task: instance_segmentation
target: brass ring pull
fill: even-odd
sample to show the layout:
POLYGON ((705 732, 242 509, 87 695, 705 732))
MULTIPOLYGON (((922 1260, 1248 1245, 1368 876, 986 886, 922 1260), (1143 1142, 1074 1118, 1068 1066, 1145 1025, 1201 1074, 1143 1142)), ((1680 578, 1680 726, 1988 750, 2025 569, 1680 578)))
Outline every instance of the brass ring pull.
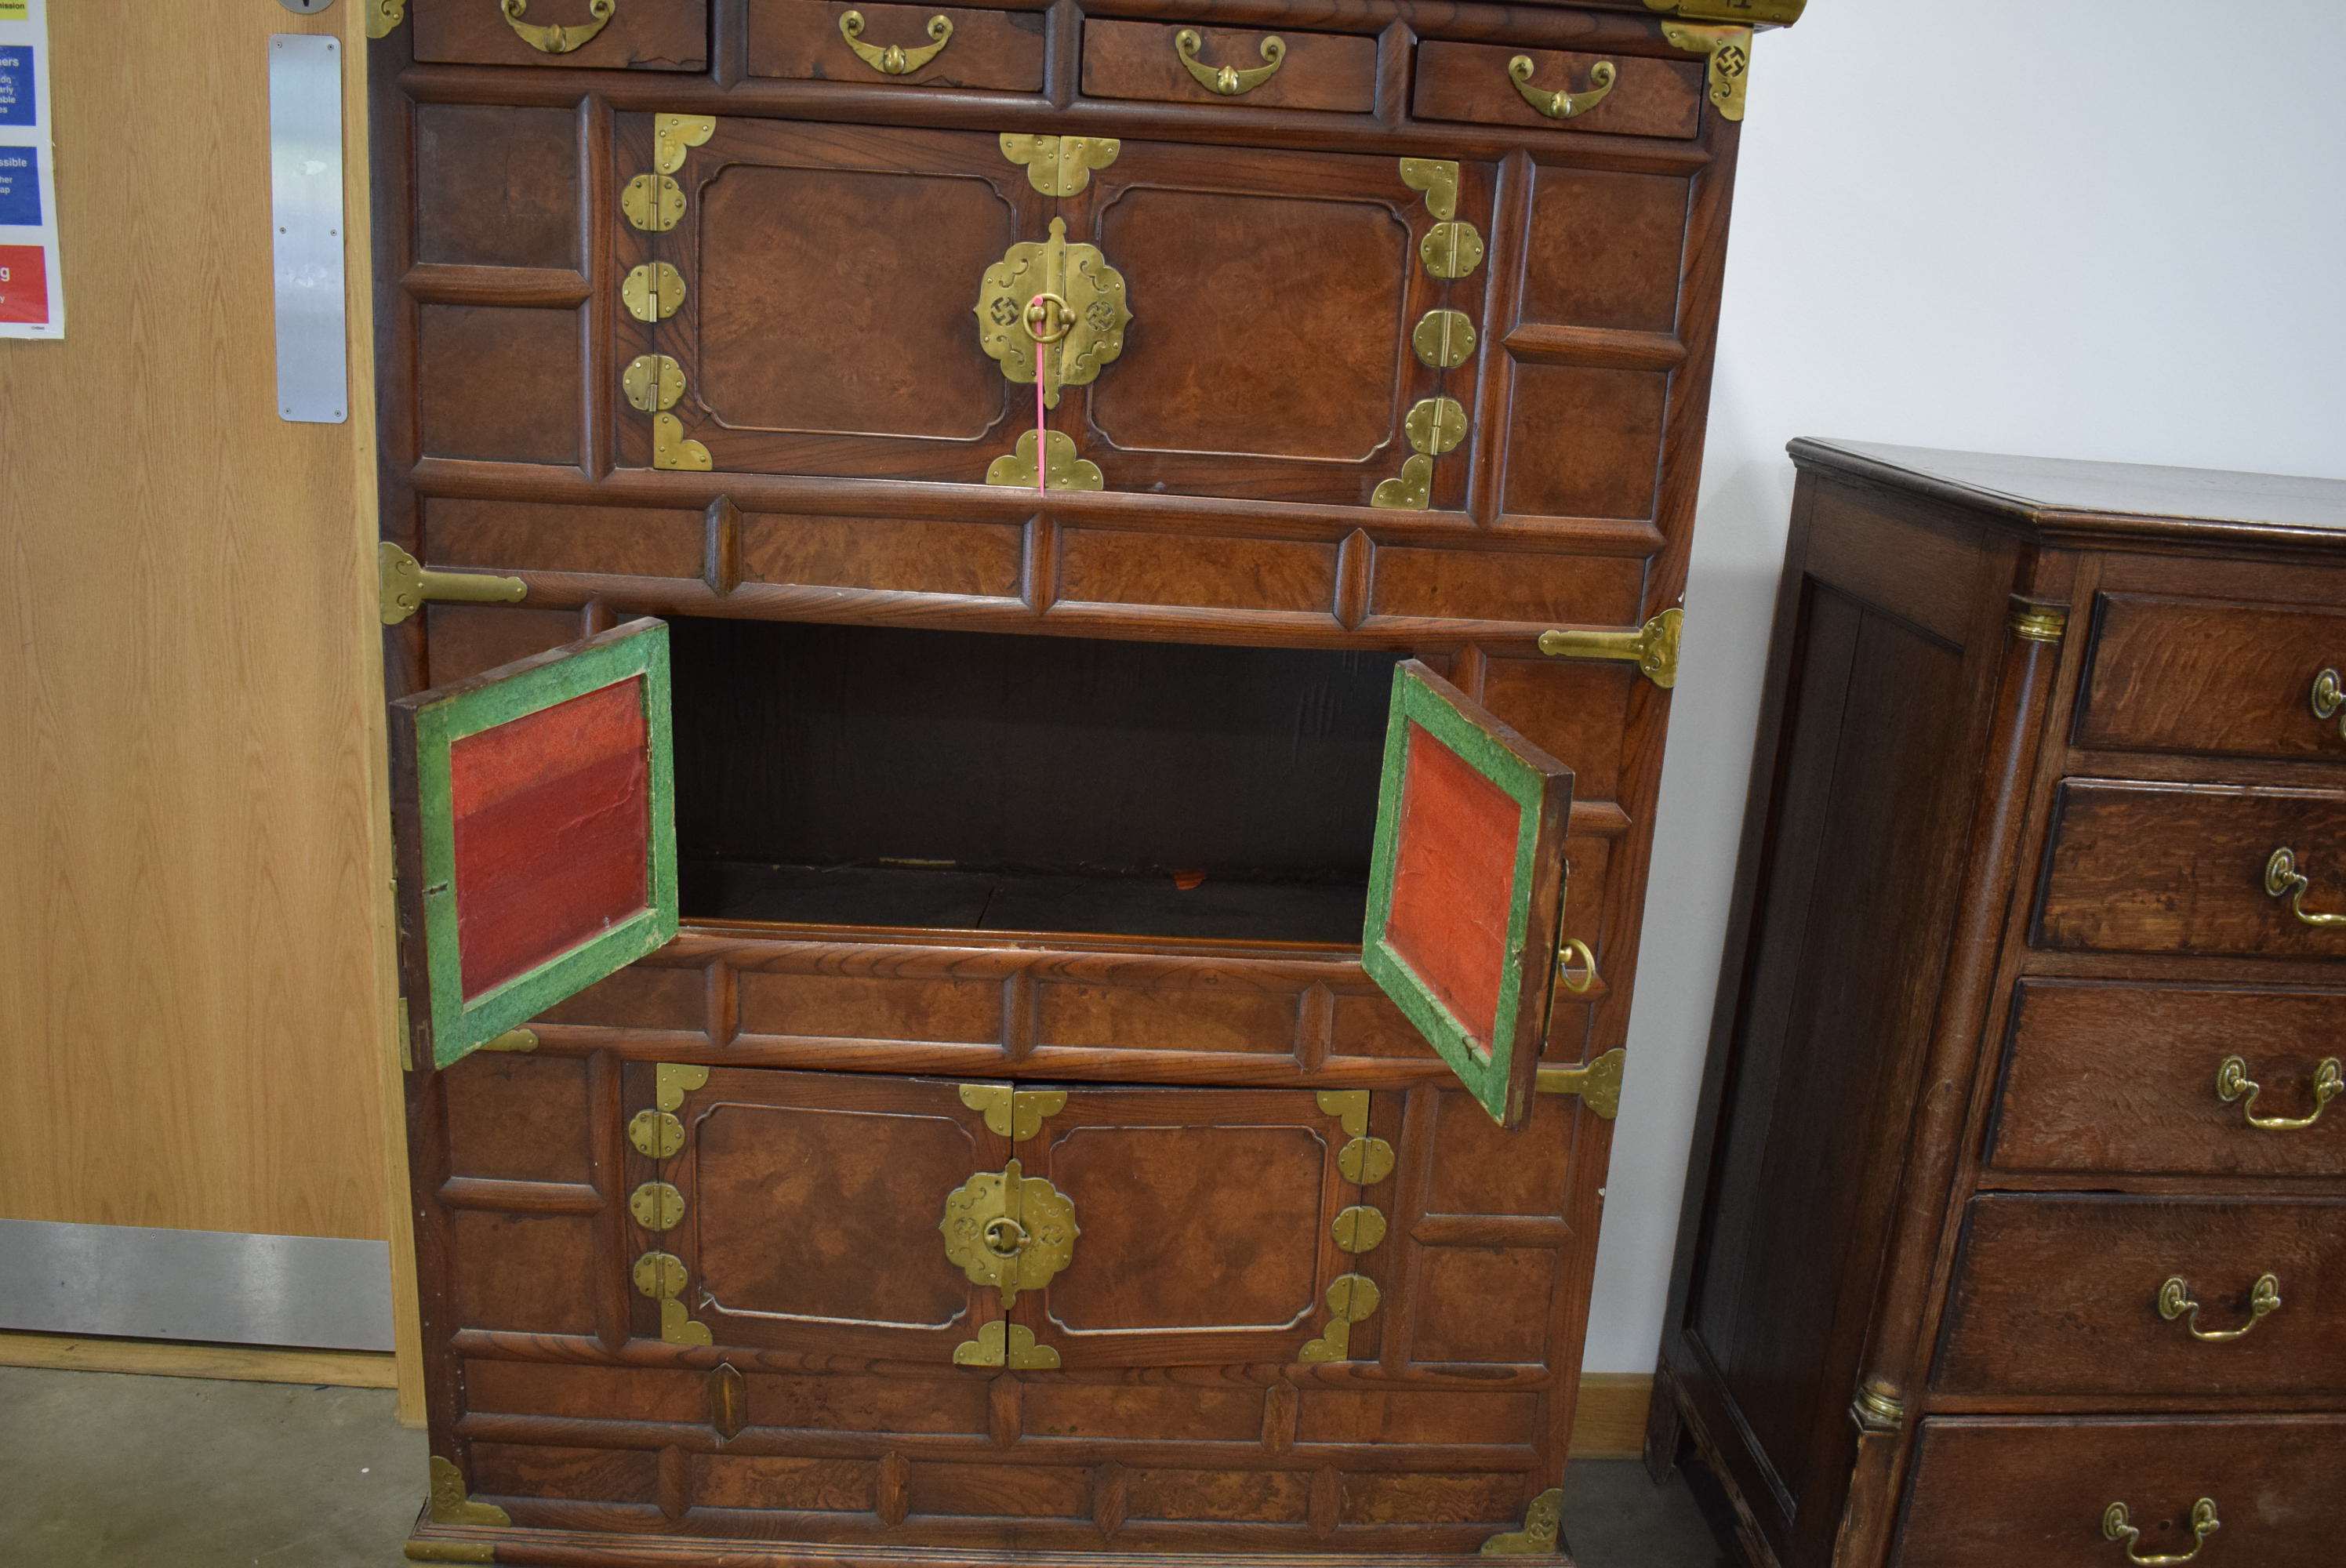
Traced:
POLYGON ((1608 95, 1617 78, 1617 67, 1609 60, 1599 61, 1590 69, 1590 88, 1576 96, 1567 90, 1545 91, 1529 85, 1535 67, 1529 56, 1516 55, 1508 61, 1507 73, 1521 97, 1539 114, 1550 119, 1570 119, 1594 107, 1608 95))
POLYGON ((545 54, 568 54, 593 41, 616 13, 617 0, 587 0, 588 23, 575 25, 537 25, 523 21, 529 0, 500 0, 500 11, 514 32, 533 49, 545 54))
POLYGON ((990 1252, 1000 1257, 1015 1257, 1025 1248, 1028 1240, 1027 1233, 1018 1221, 1005 1217, 996 1217, 986 1223, 981 1233, 982 1242, 990 1252))
POLYGON ((2275 850, 2269 859, 2264 874, 2264 886, 2269 894, 2278 899, 2286 898, 2292 911, 2300 921, 2309 925, 2325 927, 2346 925, 2346 914, 2310 912, 2303 908, 2302 900, 2310 886, 2309 881, 2298 869, 2298 863, 2291 849, 2283 847, 2275 850))
POLYGON ((2259 1116, 2253 1110, 2261 1086, 2247 1076, 2245 1058, 2233 1054, 2223 1059, 2217 1074, 2216 1091, 2220 1101, 2229 1105, 2246 1096, 2243 1113, 2247 1125, 2266 1130, 2302 1130, 2318 1122, 2329 1102, 2346 1088, 2346 1067, 2338 1057, 2326 1058, 2318 1065, 2313 1081, 2314 1110, 2303 1117, 2259 1116))
POLYGON ((2170 1568, 2195 1559, 2207 1538, 2221 1527, 2213 1500, 2202 1497, 2194 1503, 2189 1518, 2195 1537, 2191 1551, 2177 1554, 2143 1556, 2135 1551, 2141 1531, 2130 1524, 2127 1506, 2123 1502, 2112 1502, 2106 1511, 2101 1524, 2106 1540, 2122 1543, 2128 1561, 2141 1568, 2170 1568))
POLYGON ((2157 1306, 2162 1318, 2170 1321, 2185 1317, 2187 1329, 2196 1340, 2211 1343, 2229 1342, 2243 1338, 2266 1316, 2282 1306, 2276 1276, 2269 1272, 2259 1277, 2252 1288, 2249 1321, 2236 1329, 2205 1330, 2197 1326, 2201 1306, 2191 1298, 2187 1282, 2179 1276, 2168 1278, 2160 1287, 2157 1306))
POLYGON ((1200 62, 1197 56, 1203 41, 1196 30, 1184 28, 1175 36, 1175 50, 1195 81, 1218 96, 1233 97, 1247 93, 1276 73, 1283 62, 1287 46, 1277 35, 1264 37, 1258 47, 1266 66, 1241 69, 1228 66, 1216 67, 1200 62))
POLYGON ((862 42, 861 36, 866 24, 861 11, 850 10, 840 17, 839 28, 852 50, 866 64, 884 75, 902 76, 920 69, 937 56, 951 40, 954 27, 950 18, 942 14, 931 16, 924 30, 933 42, 927 46, 908 49, 897 45, 880 46, 862 42))
POLYGON ((1075 312, 1066 299, 1056 293, 1044 292, 1034 297, 1025 307, 1023 315, 1023 323, 1029 336, 1039 343, 1056 342, 1066 336, 1075 321, 1075 312))
MULTIPOLYGON (((2338 670, 2334 667, 2325 667, 2318 673, 2313 681, 2310 696, 2311 711, 2318 719, 2328 720, 2338 716, 2341 708, 2346 706, 2346 683, 2342 683, 2338 670)), ((2341 730, 2346 732, 2346 720, 2341 720, 2341 730)))
POLYGON ((1597 979, 1597 966, 1595 954, 1586 943, 1577 939, 1567 939, 1561 944, 1557 957, 1556 980, 1566 990, 1575 994, 1584 994, 1592 989, 1597 979), (1572 962, 1576 956, 1580 966, 1576 979, 1572 962))

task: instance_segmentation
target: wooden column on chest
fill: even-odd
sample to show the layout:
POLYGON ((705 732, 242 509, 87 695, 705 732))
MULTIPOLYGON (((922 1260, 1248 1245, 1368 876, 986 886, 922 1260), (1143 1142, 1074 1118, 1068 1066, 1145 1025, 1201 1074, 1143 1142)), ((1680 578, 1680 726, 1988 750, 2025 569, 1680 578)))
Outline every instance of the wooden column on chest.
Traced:
POLYGON ((373 61, 387 631, 393 674, 413 1145, 437 1491, 412 1552, 687 1561, 719 1538, 772 1563, 916 1549, 1434 1556, 1561 1552, 1555 1493, 1568 1444, 1677 637, 1749 23, 1790 21, 1800 5, 853 6, 794 0, 382 0, 373 61))

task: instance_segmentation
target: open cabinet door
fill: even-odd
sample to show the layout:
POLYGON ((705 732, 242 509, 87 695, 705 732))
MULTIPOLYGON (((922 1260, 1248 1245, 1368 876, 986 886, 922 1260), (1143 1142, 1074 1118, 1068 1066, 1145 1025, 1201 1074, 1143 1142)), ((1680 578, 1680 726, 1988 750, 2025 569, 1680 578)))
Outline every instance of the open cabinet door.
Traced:
POLYGON ((640 618, 603 634, 392 703, 390 730, 403 971, 413 1060, 444 1068, 667 942, 678 930, 667 625, 640 618))
POLYGON ((1572 794, 1573 773, 1414 659, 1395 668, 1363 942, 1363 965, 1497 1123, 1513 1128, 1527 1115, 1558 972, 1559 931, 1566 879, 1564 844, 1572 794))

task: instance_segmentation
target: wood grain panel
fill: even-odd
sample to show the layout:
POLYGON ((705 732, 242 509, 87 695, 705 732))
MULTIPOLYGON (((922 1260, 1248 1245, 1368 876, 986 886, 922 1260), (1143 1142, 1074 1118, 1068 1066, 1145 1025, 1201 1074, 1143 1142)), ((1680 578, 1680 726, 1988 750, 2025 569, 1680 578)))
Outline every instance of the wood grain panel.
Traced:
POLYGON ((1505 494, 1510 514, 1627 519, 1653 516, 1669 376, 1660 372, 1525 363, 1515 367, 1505 494))
POLYGON ((1042 1044, 1125 1049, 1286 1053, 1293 1048, 1298 1022, 1299 995, 1292 992, 1232 988, 1137 988, 1074 984, 1047 984, 1037 988, 1036 1040, 1042 1044))
POLYGON ((575 311, 435 304, 418 308, 417 381, 422 409, 422 451, 431 456, 550 463, 576 463, 579 455, 578 414, 582 385, 578 314, 575 311))
POLYGON ((1156 604, 1328 614, 1333 601, 1339 548, 1331 543, 1215 536, 1171 541, 1157 535, 1122 531, 1070 529, 1061 535, 1057 598, 1062 602, 1156 604))
POLYGON ((1419 1262, 1416 1331, 1407 1351, 1413 1361, 1537 1364, 1546 1349, 1550 1303, 1557 1269, 1556 1254, 1545 1248, 1448 1247, 1427 1248, 1419 1262))
POLYGON ((1632 626, 1639 622, 1646 563, 1637 559, 1390 547, 1378 550, 1370 605, 1374 615, 1441 616, 1462 604, 1473 604, 1483 617, 1543 625, 1632 626))
POLYGON ((743 517, 741 554, 744 581, 882 590, 1013 597, 1022 582, 1023 530, 1015 526, 872 518, 752 514, 743 517))
POLYGON ((894 1040, 991 1043, 1001 1039, 1004 1024, 1005 991, 999 981, 750 972, 738 977, 740 1029, 750 1033, 894 1040))
POLYGON ((468 1445, 468 1479, 475 1494, 647 1504, 658 1498, 658 1455, 650 1451, 476 1442, 468 1445))
POLYGON ((697 577, 702 570, 706 523, 699 512, 661 508, 586 507, 520 502, 499 502, 434 497, 423 502, 423 560, 433 566, 680 577, 697 577))
POLYGON ((449 104, 417 105, 413 123, 416 168, 414 260, 424 264, 576 270, 581 266, 578 117, 572 110, 449 104))
POLYGON ((1171 1385, 1094 1384, 1035 1380, 1023 1389, 1022 1431, 1028 1437, 1065 1437, 1148 1441, 1176 1431, 1193 1440, 1234 1442, 1257 1441, 1263 1424, 1264 1396, 1260 1390, 1171 1385))
POLYGON ((1537 171, 1526 245, 1521 320, 1531 322, 1667 333, 1673 331, 1688 214, 1689 180, 1677 177, 1542 166, 1537 171))
MULTIPOLYGON (((2346 668, 2346 611, 2118 594, 2099 596, 2095 611, 2092 667, 2076 719, 2076 743, 2082 746, 2346 762, 2346 739, 2338 713, 2324 720, 2310 700, 2318 674, 2346 668)), ((2303 589, 2337 588, 2334 578, 2308 573, 2303 589)))
MULTIPOLYGON (((346 425, 288 424, 275 417, 269 179, 264 56, 273 32, 361 33, 360 6, 304 19, 270 7, 159 7, 128 27, 121 6, 51 7, 57 142, 74 152, 58 190, 72 325, 64 341, 0 348, 6 484, 0 487, 0 596, 15 607, 10 678, 0 684, 0 794, 18 837, 0 865, 0 899, 19 912, 0 941, 0 1066, 20 1104, 40 1106, 48 1135, 0 1146, 0 1212, 15 1218, 381 1238, 404 1221, 389 1180, 398 1155, 383 899, 388 863, 374 590, 372 410, 364 157, 350 164, 352 415, 346 425), (87 521, 96 485, 118 520, 96 555, 87 521)), ((362 148, 364 98, 353 60, 345 121, 362 148)), ((393 1266, 403 1281, 410 1258, 402 1231, 393 1266)))
POLYGON ((450 1172, 454 1176, 515 1181, 586 1184, 593 1179, 586 1064, 582 1059, 479 1053, 450 1069, 452 1093, 445 1098, 450 1172))

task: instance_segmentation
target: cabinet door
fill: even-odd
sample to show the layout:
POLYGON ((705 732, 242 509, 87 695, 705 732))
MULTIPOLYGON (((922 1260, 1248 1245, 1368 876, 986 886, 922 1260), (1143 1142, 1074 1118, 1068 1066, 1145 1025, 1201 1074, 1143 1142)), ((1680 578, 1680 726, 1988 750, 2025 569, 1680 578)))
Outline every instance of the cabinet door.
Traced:
POLYGON ((390 726, 403 975, 414 1055, 444 1068, 665 942, 678 930, 667 626, 647 618, 391 704, 390 726))
POLYGON ((1563 850, 1574 782, 1570 770, 1413 659, 1395 667, 1363 942, 1362 964, 1496 1122, 1512 1128, 1525 1118, 1560 971, 1559 931, 1566 873, 1563 850))

